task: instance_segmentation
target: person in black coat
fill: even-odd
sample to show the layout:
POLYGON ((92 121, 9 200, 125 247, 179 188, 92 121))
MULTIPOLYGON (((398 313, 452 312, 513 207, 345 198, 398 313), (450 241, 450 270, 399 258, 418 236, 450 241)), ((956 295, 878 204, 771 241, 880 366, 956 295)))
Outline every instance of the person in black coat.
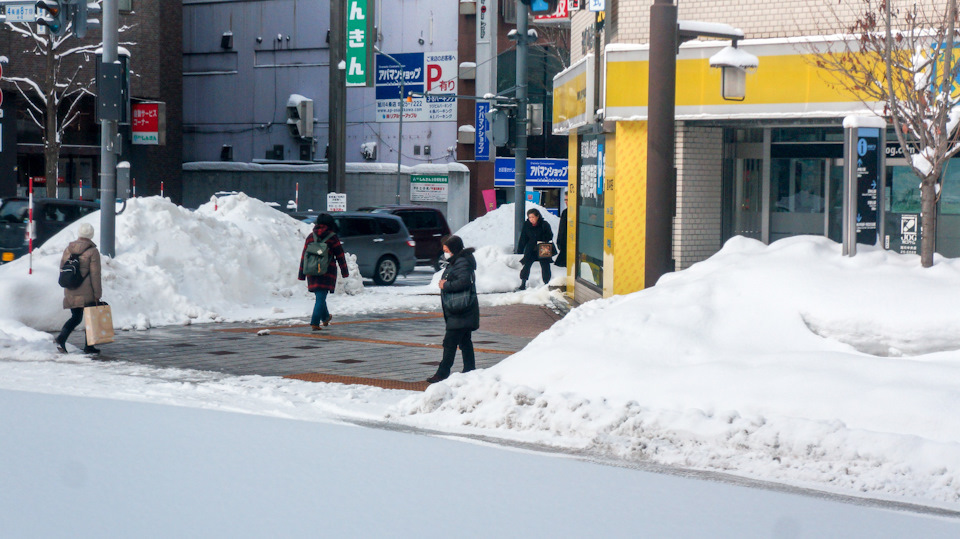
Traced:
POLYGON ((558 252, 557 256, 556 265, 560 267, 566 267, 567 233, 567 208, 568 194, 565 192, 563 196, 564 200, 564 208, 560 215, 560 221, 559 228, 557 232, 557 248, 558 252))
POLYGON ((527 213, 527 220, 522 227, 516 254, 523 254, 521 261, 523 265, 520 273, 521 283, 520 290, 526 289, 526 282, 529 277, 531 266, 539 260, 544 284, 548 284, 551 278, 551 269, 552 257, 540 258, 538 251, 538 242, 551 242, 553 238, 553 231, 537 209, 529 209, 527 213))
POLYGON ((443 246, 444 257, 448 263, 438 283, 442 294, 470 290, 473 297, 472 306, 465 312, 456 314, 448 312, 444 306, 444 316, 446 331, 443 342, 443 351, 442 360, 436 373, 426 380, 430 383, 436 383, 449 377, 458 346, 462 354, 464 374, 475 369, 475 357, 471 333, 479 328, 480 315, 475 286, 475 272, 477 265, 473 248, 464 248, 462 239, 454 235, 445 240, 443 246))

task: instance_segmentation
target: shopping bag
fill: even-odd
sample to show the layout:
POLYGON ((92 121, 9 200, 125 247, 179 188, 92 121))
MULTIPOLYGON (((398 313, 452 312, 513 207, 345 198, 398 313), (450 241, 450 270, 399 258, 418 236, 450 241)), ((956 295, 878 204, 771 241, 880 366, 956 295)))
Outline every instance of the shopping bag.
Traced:
POLYGON ((101 305, 84 307, 84 319, 86 331, 86 343, 91 346, 98 344, 110 343, 114 341, 114 330, 112 320, 112 313, 109 305, 103 304, 101 305))
POLYGON ((555 254, 554 246, 552 242, 538 242, 538 258, 543 259, 552 258, 555 254))

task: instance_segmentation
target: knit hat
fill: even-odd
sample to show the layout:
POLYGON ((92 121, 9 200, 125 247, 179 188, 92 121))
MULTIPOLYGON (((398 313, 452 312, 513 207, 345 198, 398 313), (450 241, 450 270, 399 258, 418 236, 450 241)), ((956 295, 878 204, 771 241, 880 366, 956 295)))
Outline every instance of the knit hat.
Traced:
POLYGON ((79 226, 78 233, 78 237, 83 238, 92 239, 94 235, 94 229, 92 225, 88 223, 83 223, 79 226))

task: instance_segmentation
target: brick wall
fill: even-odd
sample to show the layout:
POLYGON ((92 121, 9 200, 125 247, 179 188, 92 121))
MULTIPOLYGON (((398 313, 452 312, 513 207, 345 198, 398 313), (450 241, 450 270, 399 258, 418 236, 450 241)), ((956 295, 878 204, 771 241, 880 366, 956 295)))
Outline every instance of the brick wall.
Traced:
POLYGON ((721 248, 722 174, 722 128, 698 127, 694 125, 678 123, 676 143, 677 189, 677 214, 674 221, 673 252, 677 270, 683 269, 716 253, 721 248))

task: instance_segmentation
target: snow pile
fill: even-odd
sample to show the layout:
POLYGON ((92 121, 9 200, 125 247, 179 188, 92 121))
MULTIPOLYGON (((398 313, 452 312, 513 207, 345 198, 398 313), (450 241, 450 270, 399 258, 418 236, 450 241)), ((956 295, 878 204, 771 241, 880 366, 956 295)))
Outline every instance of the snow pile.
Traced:
POLYGON ((815 487, 934 502, 957 508, 960 503, 960 384, 960 260, 939 260, 932 269, 920 269, 917 257, 863 247, 855 258, 841 257, 839 245, 823 238, 798 236, 768 245, 735 237, 715 256, 689 269, 663 277, 656 287, 626 296, 590 302, 577 309, 521 351, 488 370, 455 377, 403 402, 391 413, 397 420, 452 429, 476 428, 493 430, 499 435, 696 468, 718 470, 815 487))
MULTIPOLYGON (((102 258, 103 300, 111 304, 115 325, 119 328, 145 328, 158 325, 221 320, 227 315, 251 307, 269 309, 295 297, 306 297, 305 284, 297 279, 297 266, 305 238, 311 227, 241 193, 211 202, 191 212, 160 197, 132 198, 116 221, 116 258, 102 258)), ((0 304, 17 306, 8 316, 31 327, 49 330, 58 329, 70 314, 62 309, 62 289, 56 285, 60 257, 67 244, 75 239, 80 223, 89 222, 96 230, 94 241, 100 245, 100 215, 97 211, 70 225, 33 252, 33 275, 28 274, 26 257, 0 267, 0 304)), ((338 280, 338 292, 359 293, 363 288, 354 257, 348 256, 351 278, 338 280)))
MULTIPOLYGON (((469 223, 454 233, 463 239, 465 247, 473 247, 477 249, 475 255, 478 264, 477 275, 477 291, 482 294, 487 293, 509 292, 517 289, 520 285, 519 272, 522 266, 520 262, 521 255, 514 254, 514 240, 515 204, 504 205, 469 223)), ((555 240, 559 225, 559 218, 549 213, 548 209, 527 201, 527 209, 538 209, 553 231, 555 240)), ((553 265, 551 283, 554 287, 563 285, 566 279, 566 269, 553 265)), ((533 264, 528 287, 535 288, 543 284, 539 264, 533 264)), ((439 274, 434 277, 433 285, 439 281, 439 274)))

